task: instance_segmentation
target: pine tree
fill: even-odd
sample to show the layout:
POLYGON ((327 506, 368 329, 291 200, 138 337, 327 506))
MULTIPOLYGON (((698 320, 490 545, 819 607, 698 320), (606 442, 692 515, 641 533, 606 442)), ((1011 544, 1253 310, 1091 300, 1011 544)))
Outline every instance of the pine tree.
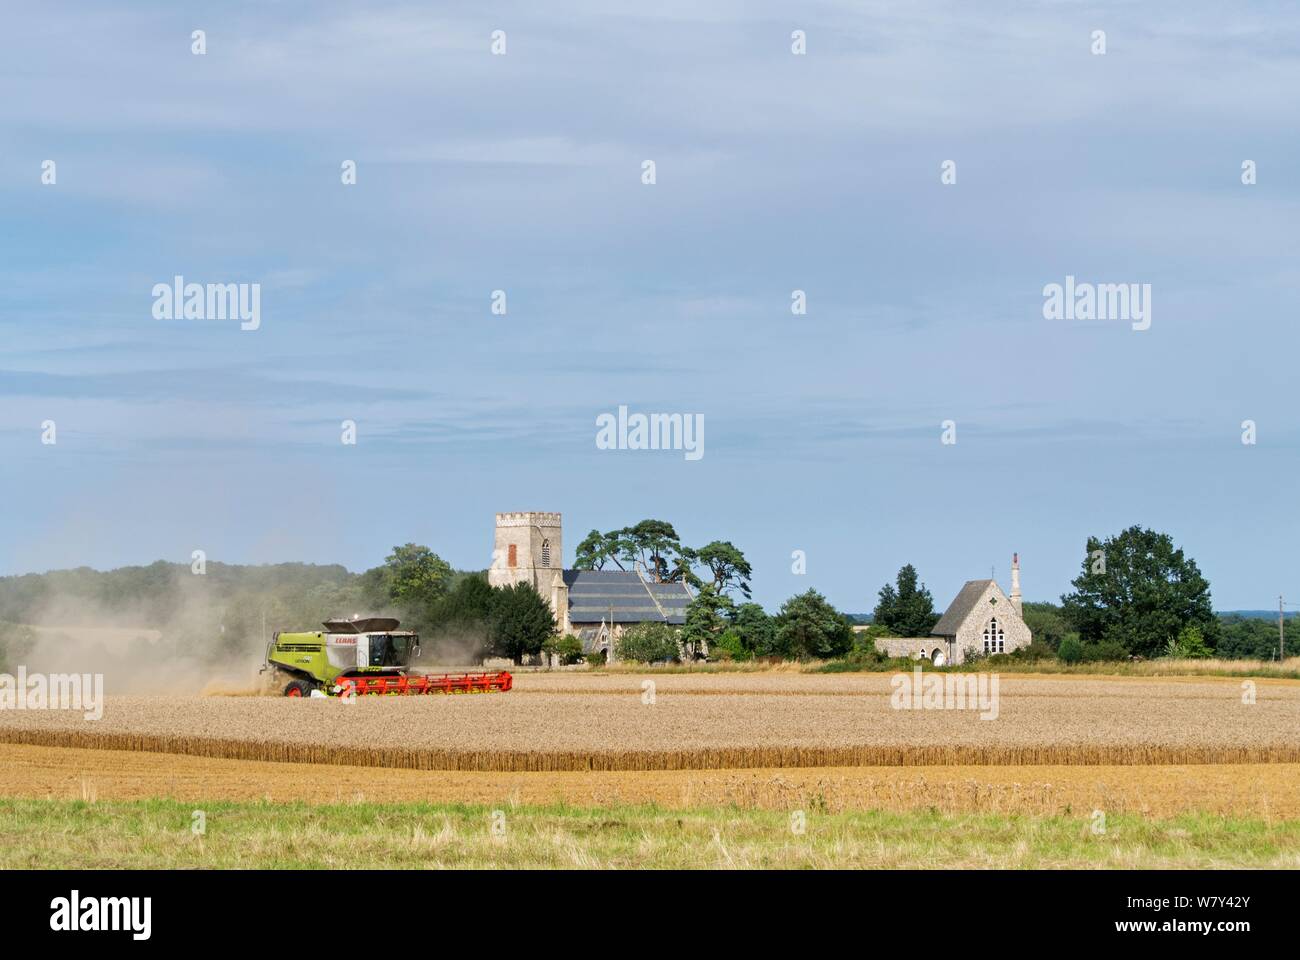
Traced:
POLYGON ((939 618, 933 607, 933 598, 924 584, 918 584, 918 573, 910 563, 899 570, 897 577, 897 586, 888 583, 879 591, 879 600, 874 612, 874 623, 885 628, 892 637, 927 637, 939 618))

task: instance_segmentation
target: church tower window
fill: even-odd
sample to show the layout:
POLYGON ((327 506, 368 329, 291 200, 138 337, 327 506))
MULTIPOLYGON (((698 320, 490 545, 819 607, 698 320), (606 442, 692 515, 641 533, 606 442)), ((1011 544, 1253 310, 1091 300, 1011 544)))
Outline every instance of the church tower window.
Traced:
POLYGON ((513 568, 517 567, 517 545, 511 543, 508 547, 508 567, 513 568))
POLYGON ((549 539, 544 539, 541 548, 541 565, 544 567, 551 567, 551 549, 549 539))

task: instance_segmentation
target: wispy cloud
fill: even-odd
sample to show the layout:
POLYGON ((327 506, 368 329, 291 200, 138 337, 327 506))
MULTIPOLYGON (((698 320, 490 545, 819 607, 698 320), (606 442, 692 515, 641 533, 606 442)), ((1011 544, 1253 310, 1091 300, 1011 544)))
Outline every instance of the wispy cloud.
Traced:
MULTIPOLYGON (((1127 3, 718 2, 448 5, 320 3, 11 7, 0 28, 0 208, 0 463, 0 496, 51 503, 96 533, 107 562, 143 561, 257 475, 256 493, 221 514, 228 555, 262 555, 268 525, 287 542, 376 560, 395 529, 428 530, 452 561, 481 557, 484 517, 518 505, 566 510, 576 528, 664 515, 702 536, 732 538, 761 558, 759 596, 773 604, 797 585, 782 561, 796 545, 816 556, 817 584, 845 607, 863 607, 883 577, 913 559, 937 590, 966 579, 974 552, 1035 554, 1044 596, 1069 579, 1083 536, 1139 514, 1175 521, 1213 555, 1250 549, 1258 564, 1286 571, 1291 560, 1268 536, 1198 517, 1290 509, 1252 470, 1295 471, 1293 392, 1277 363, 1294 344, 1300 193, 1293 97, 1300 84, 1300 16, 1291 3, 1179 4, 1178 13, 1127 3), (708 455, 699 463, 596 451, 593 416, 621 405, 705 415, 708 455), (1065 276, 1154 284, 1152 329, 1044 321, 1041 289, 1065 276), (261 282, 262 329, 152 319, 149 289, 179 273, 199 282, 261 282), (299 497, 305 475, 356 527, 331 543, 299 497), (203 498, 167 477, 201 461, 203 498), (163 517, 157 539, 138 537, 145 501, 163 517), (1238 442, 1245 418, 1259 422, 1258 449, 1238 442), (58 447, 38 443, 43 420, 59 421, 58 447), (1108 55, 1089 55, 1091 30, 1107 30, 1108 55), (959 424, 955 449, 938 444, 943 419, 959 424), (807 31, 808 56, 790 55, 791 30, 807 31), (360 425, 355 448, 338 442, 343 419, 360 425), (207 30, 208 54, 190 54, 190 32, 207 30), (1258 185, 1238 181, 1245 159, 1258 161, 1258 185), (488 51, 494 29, 507 31, 508 55, 488 51), (940 186, 939 163, 952 159, 959 182, 940 186), (46 159, 58 162, 58 185, 39 182, 46 159), (791 313, 793 290, 806 291, 808 313, 791 313), (357 162, 356 186, 340 183, 345 160, 357 162), (656 162, 657 184, 641 183, 643 161, 656 162), (490 310, 496 290, 509 298, 505 315, 490 310)), ((0 564, 81 562, 79 541, 54 557, 35 515, 14 520, 0 564)), ((1231 562, 1205 559, 1221 600, 1250 607, 1257 585, 1231 562)))

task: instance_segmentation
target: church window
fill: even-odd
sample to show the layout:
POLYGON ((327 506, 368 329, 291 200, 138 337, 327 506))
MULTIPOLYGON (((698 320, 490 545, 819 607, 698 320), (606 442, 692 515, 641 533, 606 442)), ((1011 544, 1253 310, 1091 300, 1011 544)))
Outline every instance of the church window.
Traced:
POLYGON ((508 565, 511 569, 517 566, 517 545, 511 543, 508 547, 508 565))
POLYGON ((549 539, 544 539, 542 543, 541 552, 541 565, 544 567, 551 567, 551 551, 549 539))
POLYGON ((983 649, 985 654, 1005 652, 1005 632, 994 616, 986 625, 983 632, 983 649))

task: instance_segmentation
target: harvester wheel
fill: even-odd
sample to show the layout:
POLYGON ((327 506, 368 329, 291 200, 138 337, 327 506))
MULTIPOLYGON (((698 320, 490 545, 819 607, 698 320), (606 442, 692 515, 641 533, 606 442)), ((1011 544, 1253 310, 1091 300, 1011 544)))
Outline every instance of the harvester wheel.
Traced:
POLYGON ((285 687, 284 694, 287 697, 309 697, 313 686, 305 681, 301 680, 293 680, 285 687))

